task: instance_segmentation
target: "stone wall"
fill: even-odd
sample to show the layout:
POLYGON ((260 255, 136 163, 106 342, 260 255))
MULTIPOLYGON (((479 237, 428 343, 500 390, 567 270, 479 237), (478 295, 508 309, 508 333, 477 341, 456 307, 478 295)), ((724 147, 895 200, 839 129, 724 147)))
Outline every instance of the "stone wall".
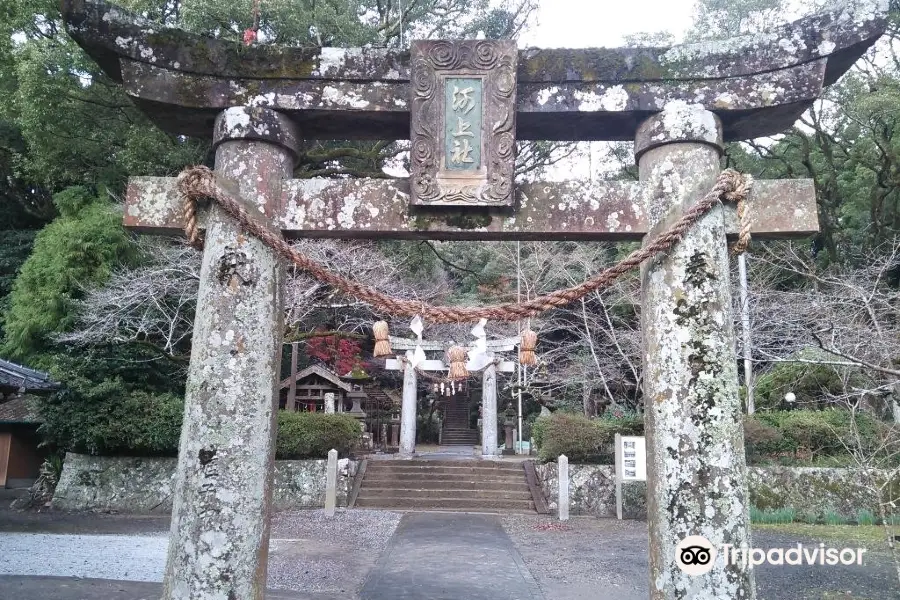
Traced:
MULTIPOLYGON (((99 457, 70 453, 66 457, 62 474, 53 498, 52 507, 63 510, 84 510, 113 511, 125 513, 167 512, 171 510, 177 458, 165 458, 99 457)), ((276 461, 273 491, 273 509, 280 510, 324 507, 326 460, 295 460, 291 461, 276 461)), ((338 463, 337 503, 346 506, 358 462, 342 458, 338 463)))
MULTIPOLYGON (((810 514, 820 518, 831 511, 852 520, 861 508, 878 515, 877 495, 867 490, 870 486, 870 475, 855 469, 805 468, 800 467, 752 467, 747 470, 751 505, 762 510, 792 508, 799 514, 810 514)), ((570 515, 592 515, 600 517, 616 517, 614 467, 610 465, 570 465, 570 515)), ((551 510, 556 510, 558 495, 557 463, 536 463, 536 472, 551 510)), ((646 485, 640 482, 625 484, 626 505, 630 503, 634 507, 640 504, 638 496, 646 494, 646 485)), ((888 497, 892 488, 895 495, 900 491, 900 476, 890 485, 884 488, 884 498, 888 497)), ((887 472, 875 472, 880 486, 887 472)))

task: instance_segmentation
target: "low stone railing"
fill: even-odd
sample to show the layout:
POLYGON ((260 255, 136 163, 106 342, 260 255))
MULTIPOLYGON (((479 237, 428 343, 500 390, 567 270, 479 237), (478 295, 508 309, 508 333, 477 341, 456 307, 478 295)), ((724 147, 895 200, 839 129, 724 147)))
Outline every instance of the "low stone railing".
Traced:
MULTIPOLYGON (((52 508, 79 511, 113 511, 127 513, 170 512, 172 505, 177 458, 100 457, 71 453, 67 453, 63 470, 52 501, 52 508)), ((283 510, 324 507, 326 490, 326 460, 276 460, 271 504, 275 510, 283 510)), ((341 458, 338 462, 337 505, 345 507, 358 465, 358 461, 341 458)))
MULTIPOLYGON (((799 467, 749 467, 747 476, 751 505, 762 510, 793 509, 799 514, 811 514, 820 517, 831 512, 853 520, 860 509, 878 514, 878 495, 871 491, 871 474, 854 469, 799 467)), ((570 514, 616 517, 615 480, 615 467, 610 465, 569 464, 569 488, 570 514)), ((558 488, 557 463, 535 464, 535 470, 551 511, 557 511, 558 488)), ((627 482, 628 496, 627 503, 634 518, 646 518, 646 484, 642 482, 627 482)), ((876 480, 883 483, 889 475, 888 471, 874 471, 876 480)), ((888 488, 900 489, 900 475, 888 488)))

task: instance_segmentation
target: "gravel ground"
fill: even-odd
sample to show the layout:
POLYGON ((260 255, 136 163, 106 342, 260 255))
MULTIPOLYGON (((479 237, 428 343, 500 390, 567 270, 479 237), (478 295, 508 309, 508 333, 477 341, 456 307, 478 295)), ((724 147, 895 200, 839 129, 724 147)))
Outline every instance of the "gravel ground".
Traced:
POLYGON ((530 515, 508 515, 503 518, 503 526, 523 558, 532 575, 538 582, 546 598, 556 600, 645 600, 647 596, 646 575, 648 567, 646 552, 647 536, 646 523, 635 521, 601 520, 588 517, 575 517, 565 525, 546 516, 530 515))
MULTIPOLYGON (((323 510, 281 512, 273 516, 268 584, 271 588, 307 592, 336 592, 350 597, 360 590, 369 571, 385 547, 401 517, 399 513, 357 510, 339 510, 333 519, 325 517, 323 510)), ((96 535, 28 533, 0 533, 0 575, 42 575, 152 582, 162 581, 167 548, 167 531, 145 533, 141 535, 96 535)))
POLYGON ((336 592, 354 595, 360 591, 370 570, 375 564, 397 526, 402 515, 394 512, 353 509, 338 511, 334 518, 327 518, 322 510, 277 513, 273 521, 272 534, 274 541, 269 566, 269 585, 274 588, 306 592, 336 592))
POLYGON ((164 567, 168 540, 165 534, 150 536, 33 534, 29 533, 0 533, 0 575, 45 575, 125 580, 149 582, 161 581, 164 567))
MULTIPOLYGON (((576 517, 564 525, 546 516, 519 515, 503 517, 504 526, 547 598, 558 600, 629 600, 646 599, 648 591, 647 526, 645 522, 576 517)), ((759 600, 821 600, 825 598, 863 598, 869 600, 900 600, 900 591, 890 558, 882 551, 870 550, 862 566, 811 566, 783 567, 763 565, 755 570, 759 600)), ((754 546, 765 549, 794 547, 798 542, 813 548, 823 541, 829 547, 856 547, 860 544, 838 543, 769 530, 754 530, 754 546)))

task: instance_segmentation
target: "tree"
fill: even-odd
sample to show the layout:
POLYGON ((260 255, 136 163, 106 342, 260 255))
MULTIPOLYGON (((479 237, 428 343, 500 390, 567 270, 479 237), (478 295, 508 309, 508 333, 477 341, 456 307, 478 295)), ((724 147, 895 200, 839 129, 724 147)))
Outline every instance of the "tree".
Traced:
POLYGON ((33 251, 24 264, 13 286, 5 319, 6 338, 2 353, 13 358, 25 359, 48 349, 51 334, 68 330, 75 322, 74 302, 82 295, 85 286, 105 281, 115 266, 123 262, 127 263, 135 257, 134 245, 121 226, 121 213, 113 207, 94 198, 84 188, 72 188, 53 197, 61 216, 41 231, 36 238, 33 251))
POLYGON ((761 246, 759 256, 751 263, 750 290, 755 360, 760 362, 805 364, 836 369, 835 373, 843 388, 838 400, 886 406, 896 422, 900 423, 900 350, 897 345, 900 334, 900 286, 890 280, 890 274, 900 268, 900 238, 853 261, 860 266, 832 266, 824 271, 817 267, 810 252, 802 250, 791 243, 761 246), (808 348, 816 349, 815 353, 799 352, 808 348))

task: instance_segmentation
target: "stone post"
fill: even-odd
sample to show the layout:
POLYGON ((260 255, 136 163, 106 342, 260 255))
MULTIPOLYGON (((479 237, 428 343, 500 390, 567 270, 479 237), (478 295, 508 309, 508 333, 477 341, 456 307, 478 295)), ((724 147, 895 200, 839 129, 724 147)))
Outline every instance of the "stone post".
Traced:
POLYGON ((327 414, 335 414, 335 393, 331 392, 324 393, 324 412, 327 414))
POLYGON ((570 506, 569 493, 569 465, 567 455, 560 455, 558 458, 558 513, 560 522, 569 520, 569 510, 570 506))
POLYGON ((406 360, 403 370, 403 391, 401 409, 400 453, 401 457, 410 458, 415 455, 417 404, 417 378, 415 368, 406 360))
POLYGON ((482 403, 482 458, 498 458, 498 425, 497 402, 497 387, 496 364, 491 362, 483 371, 482 403))
POLYGON ((391 423, 390 446, 393 448, 397 448, 399 445, 399 440, 400 426, 396 423, 391 423))
MULTIPOLYGON (((645 415, 648 459, 648 513, 650 540, 650 595, 652 599, 699 598, 756 598, 752 572, 717 560, 711 571, 702 575, 685 574, 676 563, 676 545, 687 536, 703 536, 717 549, 723 544, 750 546, 750 524, 731 297, 729 261, 722 208, 718 207, 692 228, 682 241, 666 255, 642 266, 642 317, 645 415)), ((641 180, 647 184, 644 204, 652 228, 647 239, 666 228, 711 189, 719 173, 723 128, 715 115, 698 106, 675 101, 640 126, 635 145, 641 180)))
POLYGON ((326 467, 326 485, 325 512, 326 516, 331 517, 335 516, 336 506, 336 488, 337 482, 338 454, 337 450, 331 449, 328 453, 326 467))
MULTIPOLYGON (((261 599, 266 585, 269 532, 269 511, 277 419, 279 367, 283 332, 283 268, 274 253, 253 237, 245 234, 219 208, 209 210, 198 295, 173 504, 170 539, 162 597, 167 600, 261 599)), ((231 180, 247 201, 269 214, 278 204, 282 181, 292 173, 298 140, 295 126, 284 116, 266 108, 234 108, 224 111, 215 122, 216 175, 231 180)))

